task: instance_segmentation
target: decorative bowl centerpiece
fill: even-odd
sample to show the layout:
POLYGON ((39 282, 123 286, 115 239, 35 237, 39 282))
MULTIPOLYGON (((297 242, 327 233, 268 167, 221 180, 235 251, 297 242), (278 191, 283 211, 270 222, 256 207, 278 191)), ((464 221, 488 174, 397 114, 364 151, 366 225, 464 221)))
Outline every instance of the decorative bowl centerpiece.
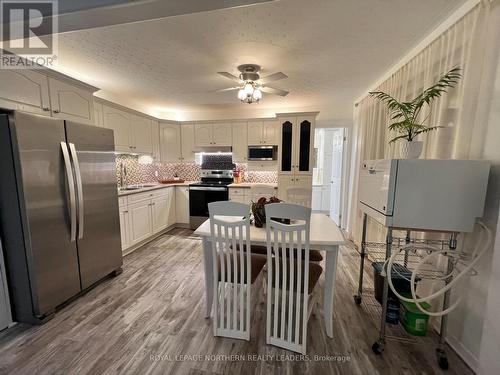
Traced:
POLYGON ((274 196, 268 199, 266 197, 262 197, 256 202, 252 201, 251 205, 251 209, 254 217, 254 225, 259 228, 263 227, 266 222, 265 205, 271 203, 280 203, 281 200, 274 196))

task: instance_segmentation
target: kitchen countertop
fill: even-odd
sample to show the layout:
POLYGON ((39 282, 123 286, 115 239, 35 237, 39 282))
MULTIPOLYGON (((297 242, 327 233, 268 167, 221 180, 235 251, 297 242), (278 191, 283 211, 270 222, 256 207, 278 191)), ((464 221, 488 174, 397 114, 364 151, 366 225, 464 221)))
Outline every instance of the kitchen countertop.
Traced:
POLYGON ((275 188, 277 188, 277 183, 256 183, 244 182, 242 183, 233 183, 228 185, 229 188, 251 188, 252 186, 259 185, 267 185, 272 186, 275 188))
MULTIPOLYGON (((152 186, 145 186, 145 187, 133 190, 118 190, 118 197, 123 196, 140 193, 152 190, 171 187, 176 186, 187 186, 190 184, 197 182, 198 181, 184 181, 186 182, 178 183, 161 184, 159 183, 152 186)), ((151 184, 153 183, 149 184, 146 183, 145 185, 153 185, 151 184)))

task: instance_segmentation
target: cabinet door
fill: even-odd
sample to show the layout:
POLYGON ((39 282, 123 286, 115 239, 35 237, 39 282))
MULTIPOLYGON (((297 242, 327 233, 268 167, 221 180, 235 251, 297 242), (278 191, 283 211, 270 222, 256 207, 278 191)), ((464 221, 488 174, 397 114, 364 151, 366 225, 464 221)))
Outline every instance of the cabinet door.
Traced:
POLYGON ((283 174, 293 174, 295 168, 294 159, 295 153, 294 126, 295 118, 285 118, 280 120, 280 130, 279 165, 279 172, 283 174))
POLYGON ((278 174, 278 198, 288 203, 289 203, 288 198, 288 190, 294 187, 295 185, 295 177, 292 175, 286 174, 284 175, 280 174, 279 176, 278 174))
POLYGON ((162 162, 181 162, 181 142, 180 125, 176 124, 160 122, 159 126, 160 136, 160 154, 162 162))
POLYGON ((126 250, 130 245, 130 231, 129 227, 130 223, 129 217, 129 213, 128 209, 120 209, 119 215, 120 219, 121 244, 122 252, 126 250))
POLYGON ((94 101, 93 108, 94 106, 94 124, 95 126, 104 127, 103 116, 103 104, 94 101))
POLYGON ((194 124, 180 124, 181 134, 181 155, 182 161, 187 162, 194 162, 195 160, 194 150, 195 144, 195 140, 194 124))
POLYGON ((48 85, 48 80, 46 76, 29 70, 10 70, 0 69, 0 106, 9 109, 16 109, 34 113, 50 115, 50 105, 48 85))
POLYGON ((232 154, 233 162, 245 163, 248 161, 247 156, 248 151, 247 132, 247 123, 234 123, 232 126, 233 139, 232 144, 232 154))
POLYGON ((232 128, 231 124, 227 123, 214 123, 212 126, 212 135, 213 139, 212 140, 214 145, 223 146, 232 146, 232 128))
POLYGON ((198 146, 209 146, 213 145, 212 136, 212 124, 208 123, 204 123, 202 124, 195 124, 195 145, 198 146))
POLYGON ((94 114, 92 92, 65 82, 53 78, 49 78, 49 87, 52 110, 53 117, 71 120, 92 125, 94 122, 93 118, 94 114))
POLYGON ((263 122, 262 133, 262 140, 263 144, 272 145, 278 145, 279 141, 279 126, 278 128, 277 123, 274 119, 273 121, 265 121, 263 122))
POLYGON ((263 134, 263 122, 261 121, 251 121, 253 122, 248 122, 248 145, 258 145, 262 144, 263 134))
POLYGON ((152 120, 146 117, 139 116, 134 114, 130 114, 130 125, 132 141, 132 146, 135 152, 142 153, 152 154, 153 150, 152 131, 152 120))
POLYGON ((287 201, 291 203, 297 204, 309 207, 311 207, 312 199, 312 174, 307 174, 305 175, 294 175, 294 188, 287 191, 287 201))
POLYGON ((152 217, 151 209, 152 205, 150 200, 146 200, 135 204, 129 205, 128 211, 129 209, 130 229, 130 247, 148 238, 153 234, 152 217))
POLYGON ((175 193, 175 199, 176 203, 175 207, 176 217, 176 222, 185 224, 189 223, 189 190, 188 186, 177 186, 175 193))
POLYGON ((114 130, 115 149, 118 151, 134 151, 131 144, 130 125, 130 119, 128 113, 119 109, 109 106, 103 104, 103 119, 104 127, 114 130))
POLYGON ((167 202, 167 226, 169 227, 173 225, 177 222, 176 209, 176 200, 175 191, 174 187, 169 187, 168 189, 167 202))
POLYGON ((165 229, 168 225, 168 220, 169 198, 167 194, 166 196, 162 196, 151 200, 151 205, 153 234, 157 233, 165 229))
POLYGON ((154 161, 159 161, 161 160, 160 149, 160 139, 159 128, 159 124, 157 120, 153 120, 151 124, 152 134, 152 156, 154 161))
POLYGON ((295 172, 303 173, 304 172, 312 172, 313 161, 314 129, 314 119, 309 117, 299 117, 297 121, 295 157, 295 172))

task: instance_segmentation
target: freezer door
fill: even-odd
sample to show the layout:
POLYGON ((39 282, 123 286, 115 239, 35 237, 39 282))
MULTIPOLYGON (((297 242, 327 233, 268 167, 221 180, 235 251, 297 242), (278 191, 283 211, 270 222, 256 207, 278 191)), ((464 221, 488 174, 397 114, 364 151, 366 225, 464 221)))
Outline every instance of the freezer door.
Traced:
POLYGON ((77 187, 78 219, 77 242, 82 288, 85 289, 112 272, 120 268, 122 264, 121 239, 120 234, 119 217, 113 131, 109 129, 79 124, 74 122, 66 121, 66 133, 75 172, 75 183, 77 187))
POLYGON ((73 186, 69 185, 62 145, 65 141, 65 129, 63 120, 31 114, 16 112, 14 116, 14 123, 11 127, 18 193, 20 204, 27 264, 33 303, 34 315, 43 315, 51 312, 54 308, 80 292, 81 288, 79 275, 76 242, 71 240, 72 211, 70 200, 73 186))

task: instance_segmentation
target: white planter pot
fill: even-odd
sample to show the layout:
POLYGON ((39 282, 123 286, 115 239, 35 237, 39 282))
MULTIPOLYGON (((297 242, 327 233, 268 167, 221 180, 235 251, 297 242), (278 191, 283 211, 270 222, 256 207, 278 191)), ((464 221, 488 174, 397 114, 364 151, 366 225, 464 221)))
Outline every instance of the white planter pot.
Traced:
POLYGON ((400 149, 401 157, 404 159, 418 159, 420 156, 422 152, 423 146, 423 141, 405 141, 400 143, 400 149))

